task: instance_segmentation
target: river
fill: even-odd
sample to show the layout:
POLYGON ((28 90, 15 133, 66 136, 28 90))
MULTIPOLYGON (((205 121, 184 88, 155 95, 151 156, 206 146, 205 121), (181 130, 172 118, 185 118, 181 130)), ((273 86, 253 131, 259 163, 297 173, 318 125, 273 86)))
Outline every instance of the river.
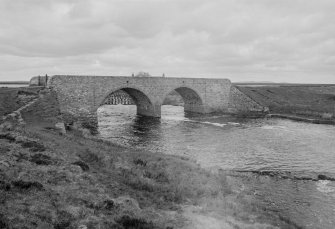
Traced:
POLYGON ((225 115, 216 116, 202 115, 198 116, 184 115, 183 107, 175 106, 162 106, 162 119, 136 116, 136 106, 113 105, 100 107, 98 112, 100 137, 113 142, 132 147, 140 148, 156 153, 172 154, 189 157, 195 160, 203 167, 209 169, 229 171, 241 179, 250 191, 255 192, 255 200, 268 211, 273 211, 285 220, 290 221, 295 228, 334 228, 335 220, 335 126, 311 124, 280 119, 243 119, 225 115))
POLYGON ((30 85, 28 84, 0 84, 0 87, 4 87, 15 88, 23 87, 27 87, 30 85))

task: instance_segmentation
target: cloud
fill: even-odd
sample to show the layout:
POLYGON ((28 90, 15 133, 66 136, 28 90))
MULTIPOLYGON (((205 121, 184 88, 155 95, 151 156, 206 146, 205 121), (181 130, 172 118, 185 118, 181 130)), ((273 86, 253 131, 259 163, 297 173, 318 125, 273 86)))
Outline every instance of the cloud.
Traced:
POLYGON ((36 0, 24 1, 0 0, 0 79, 26 79, 37 74, 76 74, 129 75, 133 72, 146 71, 158 76, 164 72, 167 76, 176 76, 227 77, 234 81, 243 80, 252 80, 318 82, 335 83, 335 24, 335 2, 331 0, 283 0, 279 1, 269 0, 214 0, 210 1, 194 0, 57 0, 36 0))

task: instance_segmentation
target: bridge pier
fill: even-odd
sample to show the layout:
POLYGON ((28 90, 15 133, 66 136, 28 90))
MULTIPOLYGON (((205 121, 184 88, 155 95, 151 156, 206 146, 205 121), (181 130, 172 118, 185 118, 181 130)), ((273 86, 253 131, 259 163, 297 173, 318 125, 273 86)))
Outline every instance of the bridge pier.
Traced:
POLYGON ((190 104, 184 103, 184 111, 190 113, 201 113, 199 114, 205 113, 205 109, 204 109, 203 105, 195 104, 190 104))
POLYGON ((161 105, 152 105, 148 106, 144 105, 137 105, 137 114, 142 116, 155 117, 161 117, 161 105))

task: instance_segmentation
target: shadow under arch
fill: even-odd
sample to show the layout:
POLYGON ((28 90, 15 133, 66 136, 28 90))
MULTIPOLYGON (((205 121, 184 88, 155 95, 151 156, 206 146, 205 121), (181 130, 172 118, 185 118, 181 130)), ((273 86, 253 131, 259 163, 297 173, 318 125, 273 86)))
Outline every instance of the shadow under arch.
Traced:
POLYGON ((179 87, 172 90, 168 93, 167 93, 163 99, 164 102, 164 100, 172 91, 176 91, 183 99, 184 103, 184 109, 185 113, 204 113, 204 110, 203 101, 198 92, 188 87, 179 87))
POLYGON ((139 115, 153 117, 160 117, 160 106, 158 110, 157 108, 146 94, 140 90, 132 87, 121 87, 123 88, 118 88, 109 92, 104 98, 100 104, 100 106, 104 104, 105 100, 112 94, 117 92, 118 91, 122 91, 129 95, 134 102, 137 108, 137 114, 139 115))

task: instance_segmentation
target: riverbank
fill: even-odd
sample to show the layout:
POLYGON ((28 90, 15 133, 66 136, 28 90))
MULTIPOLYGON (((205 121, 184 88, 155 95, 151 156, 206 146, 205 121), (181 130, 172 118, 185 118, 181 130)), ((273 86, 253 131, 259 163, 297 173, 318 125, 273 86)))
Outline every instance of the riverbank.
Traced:
POLYGON ((202 228, 213 225, 213 228, 242 228, 298 228, 293 223, 279 217, 275 212, 267 211, 257 205, 252 193, 248 190, 241 189, 242 183, 230 176, 220 172, 206 171, 189 159, 180 157, 149 153, 139 150, 126 148, 96 139, 89 139, 81 137, 77 132, 71 132, 64 135, 54 128, 47 127, 29 126, 13 131, 0 133, 0 149, 1 153, 0 166, 0 224, 5 228, 163 228, 202 228))
POLYGON ((0 87, 3 85, 27 85, 27 86, 29 85, 29 81, 0 81, 0 87))
POLYGON ((308 123, 319 124, 324 124, 335 125, 335 120, 324 119, 316 118, 309 118, 301 116, 282 114, 268 114, 264 117, 269 118, 276 118, 287 119, 291 120, 304 122, 308 123))
POLYGON ((292 85, 254 86, 242 85, 244 86, 237 86, 239 90, 260 104, 269 108, 269 115, 266 117, 271 117, 284 118, 299 121, 321 124, 335 124, 335 85, 292 85))
POLYGON ((42 89, 42 87, 30 87, 8 88, 1 88, 0 86, 0 117, 9 114, 30 102, 31 101, 37 98, 39 93, 42 89))

